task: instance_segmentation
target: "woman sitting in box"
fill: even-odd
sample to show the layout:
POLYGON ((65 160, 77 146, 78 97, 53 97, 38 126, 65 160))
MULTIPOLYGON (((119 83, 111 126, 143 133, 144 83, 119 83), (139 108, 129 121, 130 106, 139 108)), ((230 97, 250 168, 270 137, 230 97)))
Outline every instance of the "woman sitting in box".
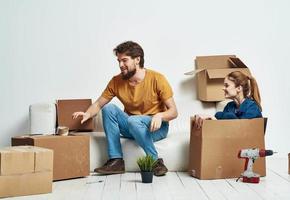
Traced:
POLYGON ((223 89, 225 93, 225 98, 233 100, 227 104, 222 112, 217 112, 214 117, 202 117, 198 115, 195 115, 194 122, 194 126, 197 128, 201 128, 204 119, 245 119, 258 118, 262 117, 262 113, 261 101, 258 86, 255 79, 253 77, 249 77, 239 71, 234 71, 227 76, 224 81, 224 85, 223 89))

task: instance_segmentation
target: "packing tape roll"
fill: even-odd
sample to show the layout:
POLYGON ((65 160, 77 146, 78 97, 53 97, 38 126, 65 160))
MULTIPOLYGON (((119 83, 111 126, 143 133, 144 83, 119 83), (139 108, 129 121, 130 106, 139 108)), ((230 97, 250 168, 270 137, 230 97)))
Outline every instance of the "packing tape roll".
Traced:
POLYGON ((56 135, 65 136, 67 136, 69 132, 69 128, 65 126, 60 126, 57 128, 57 132, 56 135))

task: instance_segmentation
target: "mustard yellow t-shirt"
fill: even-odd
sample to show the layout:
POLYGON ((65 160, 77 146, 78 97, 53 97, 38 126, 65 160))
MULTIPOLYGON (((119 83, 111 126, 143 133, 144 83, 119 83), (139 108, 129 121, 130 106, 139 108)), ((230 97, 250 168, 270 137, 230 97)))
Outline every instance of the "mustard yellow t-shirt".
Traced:
POLYGON ((135 86, 131 86, 128 80, 123 80, 121 74, 115 76, 111 79, 106 88, 103 92, 101 96, 109 100, 116 96, 123 104, 126 112, 130 115, 153 115, 159 112, 162 112, 166 110, 166 106, 163 102, 173 96, 172 89, 165 77, 161 74, 157 72, 152 70, 146 69, 145 77, 143 81, 135 86))

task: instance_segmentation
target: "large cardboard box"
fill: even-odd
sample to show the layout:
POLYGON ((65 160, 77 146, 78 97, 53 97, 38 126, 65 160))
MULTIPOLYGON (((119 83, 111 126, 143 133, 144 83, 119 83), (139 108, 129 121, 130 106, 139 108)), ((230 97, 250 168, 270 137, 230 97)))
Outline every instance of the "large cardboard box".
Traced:
MULTIPOLYGON (((258 148, 263 149, 265 148, 264 139, 264 118, 233 120, 205 120, 201 129, 196 129, 193 125, 193 116, 191 119, 190 151, 189 162, 189 166, 188 170, 190 175, 200 179, 218 179, 239 177, 244 170, 245 163, 245 159, 238 159, 238 150, 250 148, 258 148)), ((263 158, 258 158, 255 162, 253 168, 254 172, 258 173, 262 176, 266 176, 265 159, 263 158)))
POLYGON ((92 100, 90 99, 69 99, 65 100, 57 100, 57 122, 58 126, 64 126, 69 127, 69 130, 82 131, 92 131, 94 128, 93 120, 91 119, 87 120, 85 123, 81 124, 81 122, 82 118, 80 117, 76 119, 72 119, 72 115, 74 112, 81 111, 85 112, 90 106, 92 104, 92 100))
POLYGON ((25 145, 29 145, 47 148, 54 150, 53 167, 53 180, 60 180, 80 177, 89 176, 89 159, 90 157, 89 152, 90 148, 89 144, 90 135, 79 135, 75 135, 63 136, 52 135, 38 136, 17 136, 12 138, 12 146, 25 145))
POLYGON ((5 197, 36 194, 48 193, 52 191, 52 181, 53 159, 53 151, 49 149, 42 148, 30 146, 19 146, 15 147, 7 147, 0 150, 0 191, 0 197, 5 197))
POLYGON ((198 99, 202 101, 213 102, 222 101, 225 99, 223 90, 222 90, 225 77, 230 73, 234 71, 240 71, 246 74, 246 75, 250 75, 250 71, 244 63, 238 58, 234 55, 219 55, 215 56, 197 56, 195 60, 196 70, 184 74, 191 75, 196 74, 197 94, 198 99))

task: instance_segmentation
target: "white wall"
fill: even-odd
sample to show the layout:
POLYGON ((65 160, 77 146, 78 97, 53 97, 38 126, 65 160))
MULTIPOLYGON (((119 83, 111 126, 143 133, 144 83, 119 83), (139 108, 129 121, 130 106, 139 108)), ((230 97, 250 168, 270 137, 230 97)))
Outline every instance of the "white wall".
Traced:
POLYGON ((241 1, 221 0, 217 1, 203 0, 173 1, 163 0, 159 1, 153 0, 142 1, 126 0, 113 1, 55 0, 0 0, 0 88, 1 94, 0 147, 10 144, 10 137, 14 135, 20 135, 29 131, 28 120, 28 106, 33 103, 44 102, 51 102, 59 98, 90 98, 95 99, 99 96, 111 77, 119 72, 118 64, 111 50, 118 44, 127 40, 134 40, 141 44, 145 51, 145 65, 164 73, 172 84, 180 113, 181 118, 188 120, 190 115, 203 112, 211 112, 212 105, 205 105, 196 100, 194 81, 193 77, 184 76, 183 73, 192 69, 194 57, 198 55, 229 54, 236 54, 248 65, 259 83, 263 101, 264 115, 269 117, 268 129, 266 139, 267 147, 282 153, 290 152, 290 136, 288 127, 290 110, 288 105, 290 86, 288 75, 290 63, 289 55, 290 49, 290 40, 289 11, 290 1, 286 0, 267 1, 257 0, 245 0, 241 1), (191 109, 185 109, 185 105, 190 105, 191 109))

